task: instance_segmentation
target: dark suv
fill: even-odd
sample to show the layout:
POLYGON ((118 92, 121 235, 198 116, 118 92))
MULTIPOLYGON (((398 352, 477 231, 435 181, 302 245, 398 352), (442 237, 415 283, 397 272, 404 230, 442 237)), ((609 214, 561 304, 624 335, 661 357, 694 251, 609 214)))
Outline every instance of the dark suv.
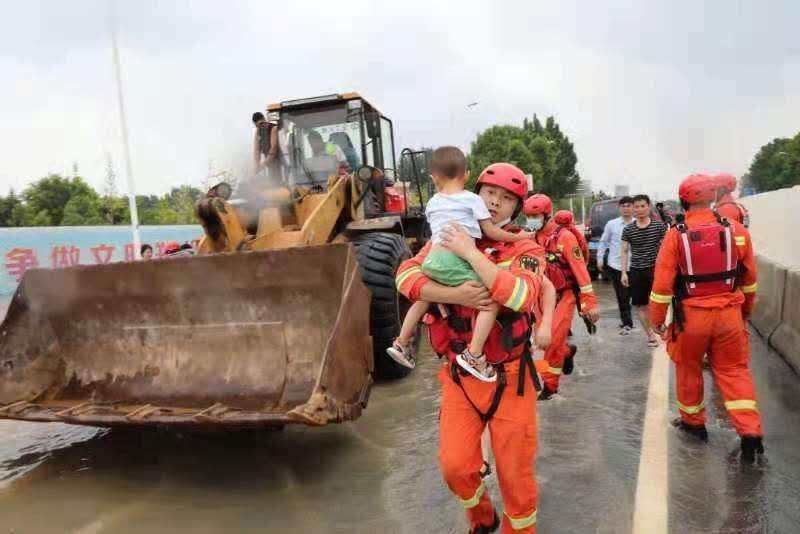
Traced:
MULTIPOLYGON (((596 279, 598 275, 597 266, 597 251, 599 247, 599 241, 603 233, 606 223, 619 216, 619 198, 603 200, 594 203, 590 209, 584 230, 584 234, 588 243, 590 258, 588 268, 592 279, 596 279)), ((674 215, 682 211, 679 204, 675 201, 669 200, 662 203, 666 214, 674 218, 674 215)), ((652 218, 656 220, 663 220, 655 206, 663 202, 656 202, 653 206, 651 214, 652 218)), ((604 264, 607 264, 607 260, 608 250, 605 250, 604 264)))
MULTIPOLYGON (((599 242, 607 222, 619 216, 619 199, 615 198, 596 202, 591 207, 586 222, 584 230, 584 234, 588 243, 590 259, 589 260, 588 269, 592 279, 596 279, 598 275, 597 266, 597 251, 599 247, 599 242)), ((606 250, 606 258, 604 258, 604 263, 607 258, 608 250, 606 250)))

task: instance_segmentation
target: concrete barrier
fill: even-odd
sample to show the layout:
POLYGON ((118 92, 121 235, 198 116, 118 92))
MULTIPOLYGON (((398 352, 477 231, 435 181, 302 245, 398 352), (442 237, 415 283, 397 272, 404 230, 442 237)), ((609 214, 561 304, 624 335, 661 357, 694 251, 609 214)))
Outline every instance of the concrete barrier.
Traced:
POLYGON ((758 281, 757 300, 751 319, 752 324, 764 339, 768 340, 780 324, 782 317, 787 271, 785 267, 772 261, 761 255, 757 255, 757 261, 758 281))
POLYGON ((750 214, 751 224, 749 230, 752 237, 755 251, 769 259, 792 268, 800 268, 800 242, 797 232, 800 227, 800 185, 789 188, 781 189, 739 199, 742 204, 747 208, 750 214))
POLYGON ((770 345, 774 347, 799 374, 800 372, 800 270, 789 270, 786 276, 783 307, 780 324, 769 339, 770 345))

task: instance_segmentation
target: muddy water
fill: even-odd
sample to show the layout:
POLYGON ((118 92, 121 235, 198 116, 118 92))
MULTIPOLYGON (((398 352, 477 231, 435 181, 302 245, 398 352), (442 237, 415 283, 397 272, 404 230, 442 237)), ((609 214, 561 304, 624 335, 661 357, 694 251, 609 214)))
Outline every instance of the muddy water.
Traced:
POLYGON ((61 425, 0 421, 0 532, 32 533, 173 532, 177 529, 194 532, 289 532, 445 532, 461 522, 459 508, 440 481, 435 456, 438 391, 435 376, 439 361, 427 354, 411 379, 375 386, 365 416, 353 423, 316 429, 298 426, 281 431, 194 435, 159 431, 137 432, 61 425))
POLYGON ((430 380, 419 380, 377 387, 367 415, 355 423, 319 429, 296 427, 279 432, 208 435, 182 435, 160 432, 122 432, 65 426, 0 422, 0 524, 20 532, 171 532, 176 526, 196 532, 221 532, 235 525, 235 532, 256 532, 268 527, 280 531, 324 532, 341 528, 359 532, 406 531, 408 526, 438 523, 425 517, 427 495, 418 489, 427 488, 452 504, 440 484, 432 455, 435 429, 434 389, 430 380))

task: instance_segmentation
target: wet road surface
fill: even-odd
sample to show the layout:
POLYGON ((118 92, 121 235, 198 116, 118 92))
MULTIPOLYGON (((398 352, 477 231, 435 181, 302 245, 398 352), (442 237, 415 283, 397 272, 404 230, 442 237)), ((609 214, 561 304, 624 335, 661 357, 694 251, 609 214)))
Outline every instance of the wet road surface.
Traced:
MULTIPOLYGON (((353 423, 322 428, 290 427, 281 432, 187 435, 162 432, 137 432, 0 421, 0 533, 74 533, 363 532, 432 533, 467 532, 461 508, 440 479, 437 462, 438 361, 428 354, 422 356, 420 366, 407 380, 375 386, 365 416, 353 423)), ((714 388, 707 388, 710 444, 695 444, 669 427, 658 433, 666 453, 642 441, 653 358, 667 357, 662 352, 651 353, 641 333, 621 338, 616 332, 617 317, 610 286, 596 283, 603 304, 599 334, 589 339, 581 322, 574 322, 575 342, 579 347, 575 374, 564 378, 559 396, 539 406, 539 448, 537 470, 540 492, 538 530, 544 533, 632 533, 634 509, 645 510, 646 532, 696 533, 800 533, 800 378, 756 335, 752 336, 754 370, 766 435, 767 461, 744 470, 732 454, 739 445, 714 388), (664 503, 636 502, 642 454, 646 465, 664 464, 664 503), (647 506, 664 506, 666 522, 646 513, 647 506)), ((657 385, 673 399, 671 371, 657 385)), ((496 504, 500 504, 495 475, 487 480, 496 504)), ((678 416, 672 399, 665 417, 678 416)))

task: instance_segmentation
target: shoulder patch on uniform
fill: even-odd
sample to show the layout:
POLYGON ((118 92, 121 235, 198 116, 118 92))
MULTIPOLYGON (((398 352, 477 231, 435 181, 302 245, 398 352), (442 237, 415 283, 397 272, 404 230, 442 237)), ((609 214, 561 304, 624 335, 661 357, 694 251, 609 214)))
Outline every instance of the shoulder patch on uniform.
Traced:
POLYGON ((580 247, 577 245, 573 247, 573 254, 576 259, 582 260, 583 258, 582 253, 580 247))
POLYGON ((524 255, 520 257, 520 263, 521 267, 527 270, 538 273, 539 267, 539 263, 538 259, 532 256, 524 255))

